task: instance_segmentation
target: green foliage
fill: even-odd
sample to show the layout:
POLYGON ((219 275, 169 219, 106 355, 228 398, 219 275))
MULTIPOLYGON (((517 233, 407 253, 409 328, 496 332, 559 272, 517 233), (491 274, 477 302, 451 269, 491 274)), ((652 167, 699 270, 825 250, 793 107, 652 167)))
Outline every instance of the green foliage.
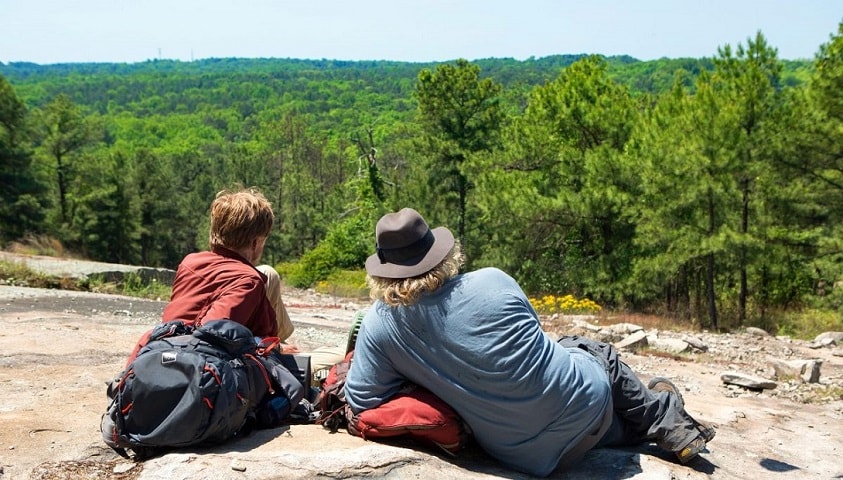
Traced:
POLYGON ((130 272, 126 274, 117 282, 109 281, 100 275, 92 275, 77 284, 81 289, 97 293, 118 294, 138 298, 142 298, 160 300, 169 300, 172 290, 171 286, 160 282, 154 278, 148 279, 137 273, 130 272))
POLYGON ((622 155, 637 115, 635 102, 626 88, 609 79, 606 64, 598 57, 586 57, 561 72, 557 79, 532 91, 525 114, 515 120, 505 134, 505 159, 486 158, 476 166, 483 173, 478 182, 485 221, 491 222, 491 229, 508 235, 495 235, 492 241, 500 242, 507 253, 500 259, 484 254, 483 263, 494 263, 505 259, 504 267, 513 271, 525 287, 533 291, 570 291, 591 296, 608 305, 617 304, 625 292, 624 280, 633 251, 631 243, 634 226, 624 217, 625 206, 634 198, 637 181, 632 167, 622 155))
POLYGON ((806 340, 811 340, 821 333, 831 331, 843 331, 843 315, 839 312, 810 309, 805 310, 786 312, 781 312, 773 317, 771 322, 777 335, 783 335, 806 340))
POLYGON ((338 269, 360 268, 373 250, 372 239, 376 221, 369 212, 360 212, 336 222, 319 245, 304 254, 299 261, 290 268, 285 270, 285 281, 289 284, 296 287, 311 287, 319 281, 327 278, 338 269))
POLYGON ((48 203, 44 196, 45 188, 38 178, 32 167, 32 153, 27 144, 28 136, 26 121, 26 108, 6 79, 0 76, 0 244, 23 237, 28 234, 41 233, 45 216, 43 211, 48 203))
POLYGON ((323 293, 345 298, 363 298, 368 296, 368 287, 366 281, 366 270, 358 269, 356 270, 336 270, 330 274, 327 278, 316 283, 315 288, 317 292, 323 293))
POLYGON ((474 182, 467 171, 465 164, 472 156, 494 150, 498 145, 503 116, 499 98, 502 87, 489 78, 480 78, 480 67, 460 58, 455 64, 440 64, 434 71, 422 70, 419 74, 415 95, 418 102, 419 117, 424 134, 422 143, 425 153, 429 190, 436 201, 423 206, 442 213, 431 216, 431 220, 454 225, 456 234, 469 256, 480 248, 467 238, 467 232, 474 227, 468 223, 470 206, 469 193, 474 187, 474 182))
POLYGON ((208 207, 217 191, 237 185, 258 187, 272 201, 277 221, 265 248, 264 261, 277 264, 288 283, 331 291, 355 290, 363 261, 373 250, 375 223, 382 213, 408 206, 418 208, 433 225, 448 225, 460 235, 472 266, 495 265, 512 273, 527 291, 592 298, 608 309, 667 313, 701 325, 780 324, 780 317, 810 305, 828 312, 840 309, 843 208, 843 106, 843 30, 820 48, 815 62, 781 62, 760 33, 734 49, 726 45, 714 58, 641 61, 628 57, 563 55, 541 58, 420 63, 274 59, 213 59, 194 62, 154 61, 132 64, 0 65, 0 243, 45 234, 94 259, 174 267, 186 253, 207 247, 208 207))
POLYGON ((13 286, 17 286, 39 288, 67 288, 73 285, 68 282, 63 282, 61 279, 38 273, 32 270, 23 262, 11 262, 0 259, 0 284, 13 286))

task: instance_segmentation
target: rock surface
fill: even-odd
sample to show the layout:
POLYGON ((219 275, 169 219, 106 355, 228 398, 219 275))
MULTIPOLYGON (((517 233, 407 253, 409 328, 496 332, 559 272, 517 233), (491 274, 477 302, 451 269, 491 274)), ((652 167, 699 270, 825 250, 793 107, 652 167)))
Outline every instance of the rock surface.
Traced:
MULTIPOLYGON (((0 473, 0 479, 116 478, 121 479, 185 478, 198 479, 355 478, 520 479, 529 477, 506 469, 473 445, 455 458, 402 441, 384 444, 367 441, 342 433, 332 434, 317 425, 297 425, 262 431, 218 447, 175 452, 140 463, 126 461, 109 450, 100 440, 99 419, 105 409, 105 381, 120 371, 127 353, 139 335, 158 321, 164 302, 96 294, 0 286, 0 473)), ((843 359, 830 347, 811 349, 809 342, 769 336, 658 331, 658 338, 692 339, 708 351, 697 349, 677 355, 659 355, 648 349, 624 352, 622 357, 645 381, 656 375, 670 377, 680 387, 691 415, 719 425, 717 436, 697 462, 684 467, 653 445, 624 449, 602 449, 589 452, 578 464, 554 473, 551 478, 580 479, 697 479, 782 478, 795 479, 840 478, 843 474, 840 457, 843 452, 843 359), (824 367, 819 383, 780 380, 778 388, 759 392, 721 383, 720 374, 729 370, 768 378, 773 375, 769 357, 787 360, 819 359, 824 367)), ((351 301, 299 290, 287 290, 284 295, 297 330, 292 339, 305 350, 324 345, 343 345, 353 313, 366 305, 366 301, 351 301)), ((573 323, 561 319, 551 334, 578 332, 573 323)))

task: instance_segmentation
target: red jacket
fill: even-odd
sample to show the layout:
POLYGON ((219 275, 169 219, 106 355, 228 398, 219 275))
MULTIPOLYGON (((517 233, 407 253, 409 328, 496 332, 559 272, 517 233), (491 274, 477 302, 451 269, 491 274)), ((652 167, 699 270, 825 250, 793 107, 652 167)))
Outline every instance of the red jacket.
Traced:
MULTIPOLYGON (((206 320, 229 319, 242 324, 250 329, 254 335, 259 337, 278 336, 278 326, 275 312, 266 295, 265 285, 266 277, 238 253, 219 247, 211 251, 190 254, 185 257, 178 267, 172 290, 170 302, 165 306, 162 317, 162 321, 181 320, 193 324, 200 324, 206 320)), ((148 341, 151 330, 143 335, 131 354, 127 364, 135 358, 138 352, 148 341)))
POLYGON ((249 328, 256 337, 277 336, 278 327, 275 312, 266 295, 264 275, 242 257, 233 251, 219 247, 210 252, 188 254, 179 265, 173 285, 170 301, 163 311, 162 321, 180 320, 200 324, 206 320, 225 319, 233 320, 249 328))

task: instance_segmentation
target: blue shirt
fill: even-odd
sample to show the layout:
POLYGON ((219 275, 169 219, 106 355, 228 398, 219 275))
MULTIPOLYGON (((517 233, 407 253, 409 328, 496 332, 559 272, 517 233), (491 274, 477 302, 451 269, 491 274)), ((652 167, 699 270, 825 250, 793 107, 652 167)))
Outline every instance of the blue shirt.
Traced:
POLYGON ((362 322, 356 345, 354 361, 347 377, 346 399, 355 412, 376 407, 394 395, 406 380, 425 387, 453 407, 472 430, 478 444, 491 455, 510 467, 535 475, 547 476, 556 468, 561 457, 597 428, 610 402, 609 378, 602 364, 586 352, 562 347, 542 331, 536 313, 518 284, 504 272, 492 267, 454 277, 434 293, 425 295, 413 306, 390 307, 379 300, 370 308, 362 322))

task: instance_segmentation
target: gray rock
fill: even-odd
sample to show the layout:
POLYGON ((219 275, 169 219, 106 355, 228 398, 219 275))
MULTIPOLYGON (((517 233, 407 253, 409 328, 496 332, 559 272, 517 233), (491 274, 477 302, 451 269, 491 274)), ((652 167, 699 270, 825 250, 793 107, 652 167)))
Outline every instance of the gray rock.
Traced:
POLYGON ((768 332, 760 328, 754 327, 747 327, 746 329, 746 333, 754 336, 761 337, 769 337, 770 335, 768 332))
POLYGON ((814 342, 819 344, 823 344, 824 346, 835 345, 843 343, 843 332, 832 331, 828 331, 820 334, 815 337, 814 342))
POLYGON ((642 330, 638 330, 614 345, 618 350, 629 350, 636 351, 644 348, 648 346, 647 334, 642 330))
POLYGON ((649 346, 654 349, 674 354, 680 354, 689 351, 691 348, 690 344, 684 340, 672 338, 659 338, 651 339, 648 337, 649 346))
POLYGON ((584 330, 592 332, 597 332, 601 330, 601 327, 590 323, 583 319, 578 318, 574 318, 571 322, 572 326, 584 329, 584 330))
POLYGON ((700 339, 692 336, 686 336, 682 339, 689 344, 692 349, 697 350, 703 352, 707 352, 709 349, 708 345, 700 339))
POLYGON ((602 330, 607 330, 621 334, 627 335, 643 330, 641 326, 629 323, 618 323, 606 327, 602 330))
POLYGON ((115 282, 123 280, 127 274, 134 274, 140 277, 144 283, 155 281, 171 285, 175 276, 175 271, 170 269, 127 265, 62 258, 58 258, 35 255, 23 255, 0 251, 0 260, 12 262, 22 262, 29 268, 47 275, 78 279, 84 279, 96 276, 107 282, 115 282))
MULTIPOLYGON (((213 448, 168 454, 145 461, 138 479, 181 478, 201 479, 238 478, 259 479, 366 478, 400 479, 415 478, 432 478, 444 480, 506 478, 512 480, 526 480, 534 477, 508 469, 473 446, 453 457, 419 447, 411 442, 398 440, 388 443, 365 441, 342 432, 331 434, 321 427, 312 425, 296 425, 272 430, 259 431, 241 440, 213 448)), ((705 474, 658 457, 658 451, 649 453, 649 446, 645 445, 638 448, 624 449, 597 449, 590 451, 579 461, 569 467, 552 473, 549 478, 563 478, 567 480, 583 480, 597 478, 619 478, 654 479, 681 478, 691 480, 708 478, 705 474)))
POLYGON ((738 386, 755 390, 772 389, 777 388, 777 383, 773 381, 735 371, 722 372, 720 376, 723 383, 738 386))
POLYGON ((637 325, 626 323, 618 323, 601 328, 595 335, 598 340, 607 343, 616 343, 621 341, 631 334, 636 332, 643 331, 643 328, 637 325))
POLYGON ((807 383, 818 383, 820 378, 820 373, 822 362, 816 359, 802 360, 790 360, 770 359, 770 363, 774 370, 776 379, 782 380, 793 379, 795 378, 807 383))

